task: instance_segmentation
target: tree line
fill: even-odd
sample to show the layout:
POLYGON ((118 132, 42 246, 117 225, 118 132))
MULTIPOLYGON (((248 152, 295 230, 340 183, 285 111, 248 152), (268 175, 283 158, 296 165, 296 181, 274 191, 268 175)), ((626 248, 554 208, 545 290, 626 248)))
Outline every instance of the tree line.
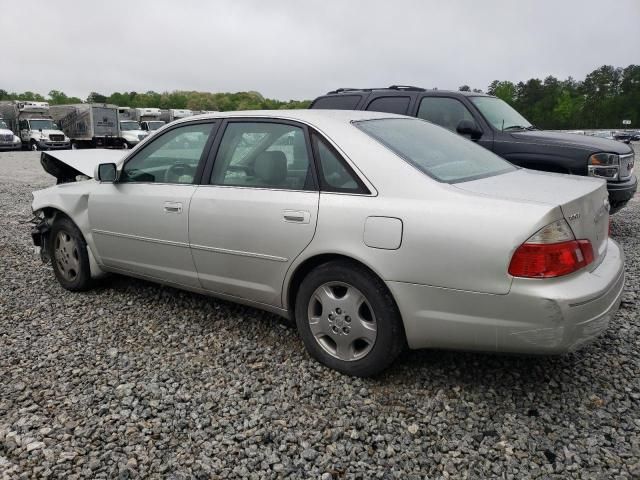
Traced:
POLYGON ((91 92, 86 99, 67 96, 64 92, 57 90, 51 90, 46 97, 38 93, 28 91, 21 93, 9 92, 0 88, 0 100, 15 100, 48 102, 52 105, 83 103, 108 103, 123 107, 144 107, 148 108, 204 110, 221 111, 243 110, 307 108, 311 102, 294 100, 284 101, 266 98, 256 91, 229 93, 218 93, 187 91, 178 91, 158 93, 153 91, 148 91, 144 93, 133 92, 114 92, 107 96, 98 92, 91 92))
MULTIPOLYGON (((633 128, 640 126, 640 65, 630 65, 624 68, 605 65, 591 72, 581 81, 570 77, 564 80, 549 76, 543 79, 535 78, 515 83, 507 80, 495 80, 487 87, 487 93, 505 100, 537 127, 550 129, 623 128, 622 120, 630 120, 633 128)), ((258 92, 215 93, 190 91, 156 92, 116 92, 106 95, 92 91, 87 98, 69 97, 62 91, 52 89, 47 96, 32 92, 15 93, 0 89, 0 100, 19 100, 46 101, 51 104, 88 103, 109 103, 126 107, 174 108, 179 109, 227 111, 237 110, 307 108, 311 100, 294 100, 284 101, 265 98, 258 92)), ((458 88, 463 92, 472 90, 467 84, 458 88)), ((482 89, 473 88, 476 93, 482 89)))
MULTIPOLYGON (((511 105, 536 126, 543 129, 555 129, 624 128, 622 120, 630 120, 633 128, 640 127, 640 65, 630 65, 625 68, 621 68, 605 65, 591 72, 581 81, 570 77, 562 81, 551 75, 543 80, 536 78, 523 82, 515 83, 503 80, 495 80, 489 85, 487 93, 499 97, 511 105)), ((465 84, 459 90, 471 90, 465 84)))

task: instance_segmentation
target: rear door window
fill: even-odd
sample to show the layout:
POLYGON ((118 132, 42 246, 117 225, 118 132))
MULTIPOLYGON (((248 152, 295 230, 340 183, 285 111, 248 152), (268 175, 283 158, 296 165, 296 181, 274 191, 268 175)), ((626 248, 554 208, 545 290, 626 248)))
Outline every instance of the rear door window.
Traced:
POLYGON ((230 122, 226 128, 215 160, 210 183, 216 185, 297 190, 314 190, 315 186, 304 133, 303 129, 297 126, 272 122, 230 122))
POLYGON ((316 109, 327 109, 350 110, 356 109, 356 108, 362 97, 361 95, 336 95, 332 96, 320 97, 314 102, 311 108, 316 109))
POLYGON ((371 101, 367 107, 367 110, 381 112, 405 115, 407 112, 410 101, 410 98, 406 96, 391 96, 389 97, 379 97, 371 101))

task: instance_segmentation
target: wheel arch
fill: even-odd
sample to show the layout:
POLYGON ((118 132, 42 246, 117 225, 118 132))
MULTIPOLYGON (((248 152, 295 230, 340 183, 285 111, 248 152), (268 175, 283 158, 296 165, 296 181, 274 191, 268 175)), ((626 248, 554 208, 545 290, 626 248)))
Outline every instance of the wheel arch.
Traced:
POLYGON ((382 276, 372 267, 361 260, 347 254, 327 252, 328 253, 318 253, 302 260, 299 264, 295 266, 292 272, 285 281, 285 287, 283 290, 283 305, 289 313, 290 320, 294 320, 295 316, 295 301, 299 287, 305 277, 314 269, 323 264, 333 261, 341 261, 356 264, 365 269, 372 275, 378 278, 386 288, 394 303, 399 313, 400 310, 391 290, 387 287, 382 276))
POLYGON ((37 209, 33 213, 42 212, 47 227, 46 231, 42 234, 42 244, 47 244, 49 232, 51 227, 58 218, 66 218, 75 225, 85 243, 89 259, 91 278, 98 278, 102 277, 106 274, 99 265, 94 254, 94 250, 89 242, 83 230, 76 220, 67 212, 63 209, 56 206, 47 205, 37 209))

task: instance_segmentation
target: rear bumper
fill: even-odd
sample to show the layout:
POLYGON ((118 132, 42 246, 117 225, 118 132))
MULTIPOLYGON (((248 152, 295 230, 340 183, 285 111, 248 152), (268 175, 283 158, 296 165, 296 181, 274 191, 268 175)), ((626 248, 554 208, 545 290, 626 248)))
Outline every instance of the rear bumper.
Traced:
POLYGON ((609 194, 609 199, 611 206, 611 213, 614 213, 625 205, 633 197, 637 190, 638 181, 636 176, 632 175, 629 179, 623 182, 608 182, 607 187, 609 194))
POLYGON ((622 251, 615 241, 609 239, 605 257, 594 271, 583 271, 555 279, 514 279, 509 293, 505 295, 484 294, 397 282, 386 282, 399 306, 403 319, 410 348, 440 348, 542 354, 557 354, 574 350, 594 339, 605 330, 618 309, 624 285, 624 260, 622 251))

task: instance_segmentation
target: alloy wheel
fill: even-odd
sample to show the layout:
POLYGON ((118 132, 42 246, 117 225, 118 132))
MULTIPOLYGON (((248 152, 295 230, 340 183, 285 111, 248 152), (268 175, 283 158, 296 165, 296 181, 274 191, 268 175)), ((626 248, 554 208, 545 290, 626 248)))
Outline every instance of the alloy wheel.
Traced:
POLYGON ((308 319, 311 332, 322 349, 335 358, 344 361, 352 361, 360 359, 366 356, 374 346, 377 335, 377 324, 374 312, 366 297, 357 289, 353 286, 342 282, 326 282, 316 289, 311 297, 308 307, 308 319))
POLYGON ((60 230, 57 234, 54 246, 54 256, 59 271, 63 278, 68 281, 74 281, 80 272, 80 257, 77 242, 68 232, 60 230))

